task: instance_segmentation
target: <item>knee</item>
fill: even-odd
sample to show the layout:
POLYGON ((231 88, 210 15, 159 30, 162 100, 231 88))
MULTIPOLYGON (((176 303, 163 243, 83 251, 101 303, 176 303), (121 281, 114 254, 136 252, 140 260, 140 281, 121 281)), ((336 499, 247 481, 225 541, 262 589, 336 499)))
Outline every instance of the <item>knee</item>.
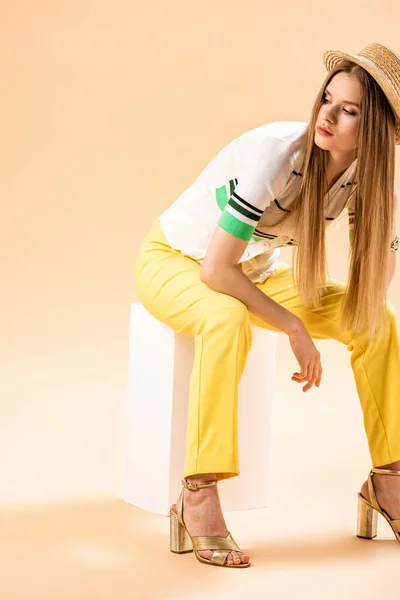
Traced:
POLYGON ((250 328, 250 319, 248 310, 245 304, 235 298, 231 298, 217 307, 213 308, 205 317, 206 325, 211 326, 226 327, 230 329, 243 328, 250 328))

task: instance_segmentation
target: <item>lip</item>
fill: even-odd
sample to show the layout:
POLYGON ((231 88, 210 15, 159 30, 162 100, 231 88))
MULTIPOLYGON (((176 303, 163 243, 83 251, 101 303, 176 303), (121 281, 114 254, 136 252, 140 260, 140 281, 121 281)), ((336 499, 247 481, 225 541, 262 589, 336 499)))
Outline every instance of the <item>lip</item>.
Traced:
POLYGON ((317 126, 317 131, 322 135, 329 136, 333 135, 330 131, 320 126, 317 126))

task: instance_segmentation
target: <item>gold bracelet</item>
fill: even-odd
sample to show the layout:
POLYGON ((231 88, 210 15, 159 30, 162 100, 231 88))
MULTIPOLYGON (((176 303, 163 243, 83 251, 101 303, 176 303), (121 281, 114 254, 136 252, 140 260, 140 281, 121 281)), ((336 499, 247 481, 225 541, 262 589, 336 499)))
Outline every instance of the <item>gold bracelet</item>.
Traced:
POLYGON ((397 252, 398 248, 399 237, 396 235, 395 239, 392 242, 390 247, 391 251, 395 252, 396 250, 397 252))

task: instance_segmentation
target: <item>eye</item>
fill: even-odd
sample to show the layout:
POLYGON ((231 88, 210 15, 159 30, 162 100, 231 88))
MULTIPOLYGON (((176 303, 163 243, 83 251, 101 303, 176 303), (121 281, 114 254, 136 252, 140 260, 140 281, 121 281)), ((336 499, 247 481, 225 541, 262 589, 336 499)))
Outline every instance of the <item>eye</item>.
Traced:
MULTIPOLYGON (((351 112, 345 109, 342 110, 347 114, 351 116, 356 116, 357 113, 351 112)), ((323 102, 329 102, 328 98, 324 95, 323 98, 323 102)))

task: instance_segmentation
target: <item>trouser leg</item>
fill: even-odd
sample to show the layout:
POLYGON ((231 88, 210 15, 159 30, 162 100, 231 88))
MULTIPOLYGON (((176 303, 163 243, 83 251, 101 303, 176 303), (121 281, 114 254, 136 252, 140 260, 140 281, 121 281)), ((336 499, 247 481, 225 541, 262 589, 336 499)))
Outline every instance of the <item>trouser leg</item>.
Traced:
POLYGON ((142 245, 138 260, 135 266, 135 279, 139 298, 150 313, 176 331, 194 337, 195 355, 190 382, 184 477, 200 473, 216 473, 218 479, 225 479, 239 474, 238 444, 238 387, 252 341, 249 313, 246 306, 234 297, 214 291, 200 280, 200 265, 195 261, 170 248, 156 223, 142 245))
POLYGON ((218 479, 224 479, 239 474, 238 439, 238 388, 251 344, 251 330, 247 308, 242 304, 231 306, 223 306, 217 311, 212 310, 205 315, 205 321, 195 339, 195 356, 190 385, 187 436, 187 450, 184 477, 197 473, 217 473, 218 479))
MULTIPOLYGON (((293 269, 282 262, 275 274, 262 284, 257 284, 267 295, 301 318, 312 338, 319 339, 334 339, 345 344, 350 354, 350 361, 363 414, 364 425, 373 467, 400 460, 400 356, 399 329, 397 315, 391 303, 387 302, 385 323, 378 338, 370 344, 367 335, 342 330, 339 325, 341 307, 345 299, 345 282, 329 278, 326 294, 322 299, 320 308, 308 311, 304 310, 293 282, 293 269)), ((251 323, 261 326, 266 325, 251 314, 251 323)))

